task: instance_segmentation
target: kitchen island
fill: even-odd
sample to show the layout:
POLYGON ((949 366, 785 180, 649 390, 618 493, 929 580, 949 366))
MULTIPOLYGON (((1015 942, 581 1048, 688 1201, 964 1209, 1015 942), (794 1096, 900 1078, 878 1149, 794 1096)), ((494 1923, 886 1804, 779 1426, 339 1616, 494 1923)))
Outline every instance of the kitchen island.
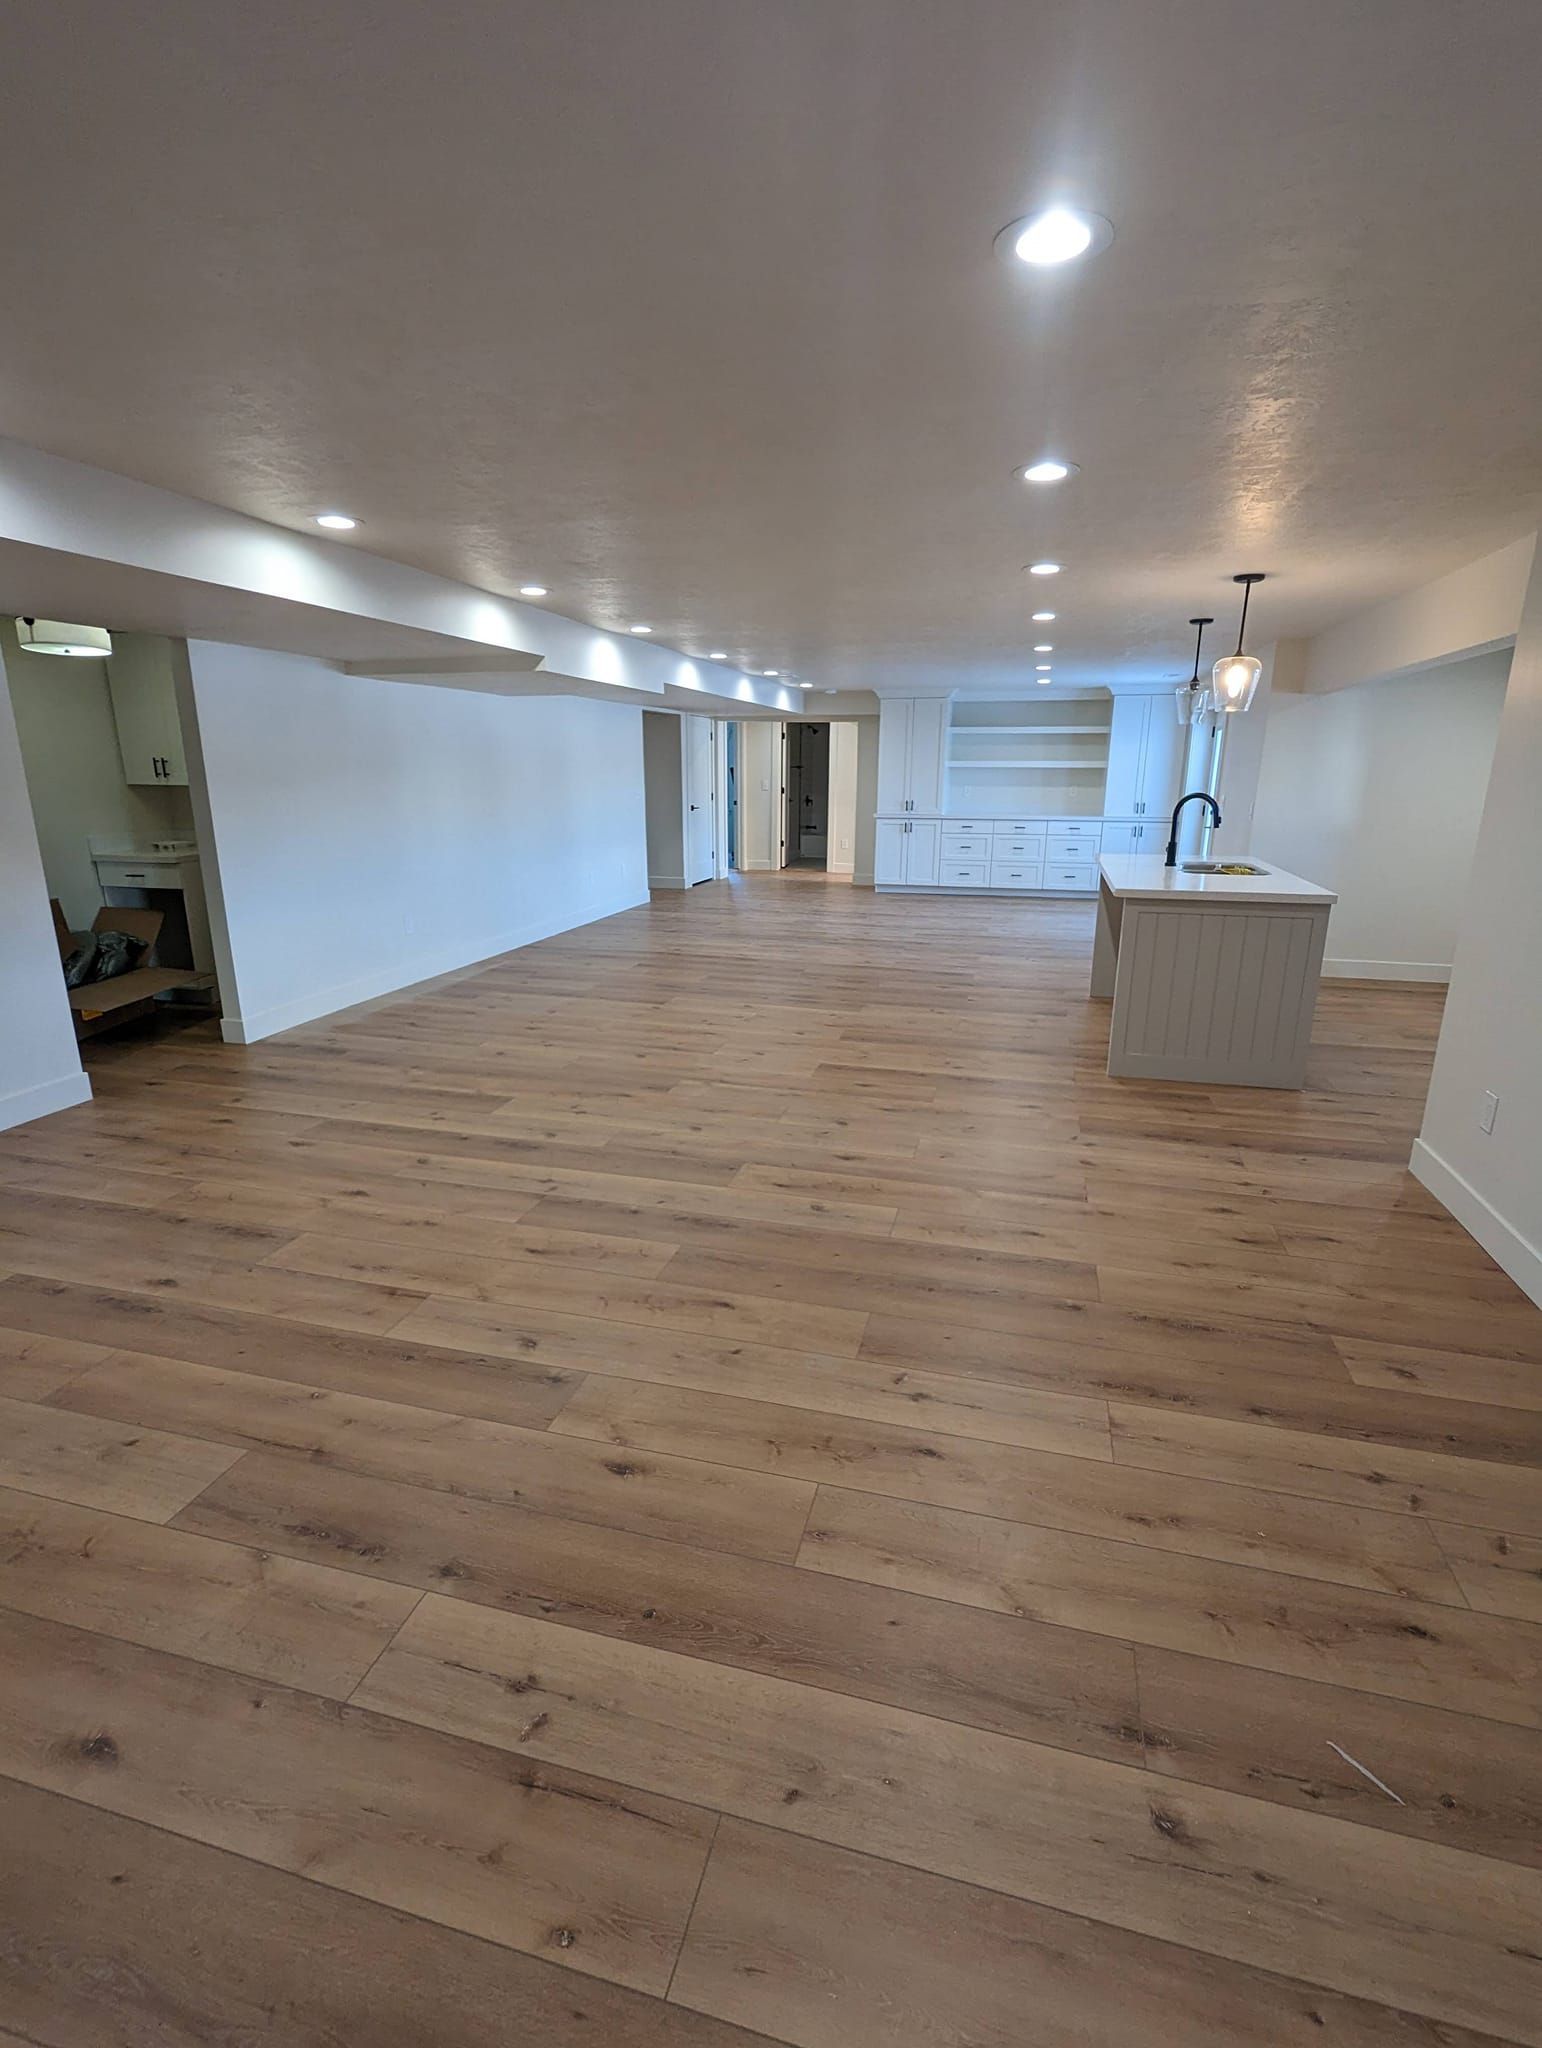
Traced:
POLYGON ((1101 857, 1091 996, 1113 1002, 1107 1070, 1111 1075, 1257 1087, 1300 1088, 1303 1084, 1333 892, 1260 861, 1249 872, 1196 871, 1194 866, 1167 867, 1159 856, 1109 855, 1101 857))

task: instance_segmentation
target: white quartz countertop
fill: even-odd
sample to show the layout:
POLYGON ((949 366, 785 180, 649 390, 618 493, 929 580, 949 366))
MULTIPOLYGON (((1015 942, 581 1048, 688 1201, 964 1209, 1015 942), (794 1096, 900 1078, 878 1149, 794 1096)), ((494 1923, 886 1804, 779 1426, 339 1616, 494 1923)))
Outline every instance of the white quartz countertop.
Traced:
POLYGON ((1334 904, 1337 894, 1260 859, 1255 864, 1268 872, 1250 876, 1186 872, 1181 864, 1168 869, 1160 855, 1103 855, 1099 863, 1102 876, 1112 893, 1121 898, 1145 900, 1223 898, 1229 901, 1281 904, 1334 904))

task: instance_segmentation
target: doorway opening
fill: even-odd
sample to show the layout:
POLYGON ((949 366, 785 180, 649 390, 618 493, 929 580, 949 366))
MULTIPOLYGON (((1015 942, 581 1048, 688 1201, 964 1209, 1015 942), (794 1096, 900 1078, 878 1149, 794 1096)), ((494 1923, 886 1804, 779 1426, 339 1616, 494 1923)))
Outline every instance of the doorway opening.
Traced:
POLYGON ((0 649, 64 981, 77 1040, 161 1032, 212 1019, 219 1009, 215 957, 177 696, 180 665, 185 680, 186 643, 154 634, 114 632, 104 659, 63 658, 29 651, 8 619, 0 624, 0 649))
POLYGON ((785 724, 783 867, 829 868, 829 826, 831 727, 829 723, 800 722, 785 724))
POLYGON ((645 711, 642 716, 645 813, 649 886, 652 890, 689 889, 727 874, 731 859, 720 820, 719 784, 724 779, 721 722, 704 715, 645 711))

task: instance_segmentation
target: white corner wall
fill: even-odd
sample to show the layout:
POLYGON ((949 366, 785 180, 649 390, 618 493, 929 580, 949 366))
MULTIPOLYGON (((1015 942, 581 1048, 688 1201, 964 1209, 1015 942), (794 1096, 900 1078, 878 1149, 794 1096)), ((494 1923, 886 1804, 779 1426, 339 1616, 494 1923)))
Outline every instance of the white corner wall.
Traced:
POLYGON ((1330 921, 1325 975, 1442 982, 1450 976, 1498 734, 1511 658, 1508 650, 1318 696, 1274 691, 1269 702, 1251 840, 1253 854, 1339 892, 1330 921))
POLYGON ((1533 570, 1515 646, 1493 768, 1483 812, 1422 1132, 1414 1150, 1412 1170, 1529 1295, 1542 1305, 1542 796, 1542 564, 1533 570), (1479 1120, 1486 1090, 1499 1097, 1492 1132, 1484 1133, 1479 1120))
POLYGON ((856 854, 859 727, 855 720, 831 721, 830 730, 827 871, 834 874, 854 875, 856 854))
POLYGON ((90 1099, 91 1088, 81 1066, 64 984, 9 691, 0 668, 0 1131, 90 1099))
POLYGON ((740 868, 746 872, 777 870, 781 865, 781 752, 783 728, 781 721, 745 720, 739 724, 739 758, 740 868))
POLYGON ((194 732, 183 735, 201 756, 206 796, 198 822, 212 901, 222 905, 227 949, 220 963, 226 1038, 243 1044, 647 901, 641 712, 628 705, 583 698, 518 698, 345 676, 314 660, 195 640, 188 648, 194 732))

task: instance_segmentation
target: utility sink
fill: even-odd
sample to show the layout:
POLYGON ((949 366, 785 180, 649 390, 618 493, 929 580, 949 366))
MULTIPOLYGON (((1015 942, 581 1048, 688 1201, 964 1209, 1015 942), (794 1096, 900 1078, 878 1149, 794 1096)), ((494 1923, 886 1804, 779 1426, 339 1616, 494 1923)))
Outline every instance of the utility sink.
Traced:
POLYGON ((1195 873, 1218 873, 1236 876, 1266 876, 1269 871, 1251 863, 1239 862, 1185 861, 1182 866, 1184 872, 1195 873))

